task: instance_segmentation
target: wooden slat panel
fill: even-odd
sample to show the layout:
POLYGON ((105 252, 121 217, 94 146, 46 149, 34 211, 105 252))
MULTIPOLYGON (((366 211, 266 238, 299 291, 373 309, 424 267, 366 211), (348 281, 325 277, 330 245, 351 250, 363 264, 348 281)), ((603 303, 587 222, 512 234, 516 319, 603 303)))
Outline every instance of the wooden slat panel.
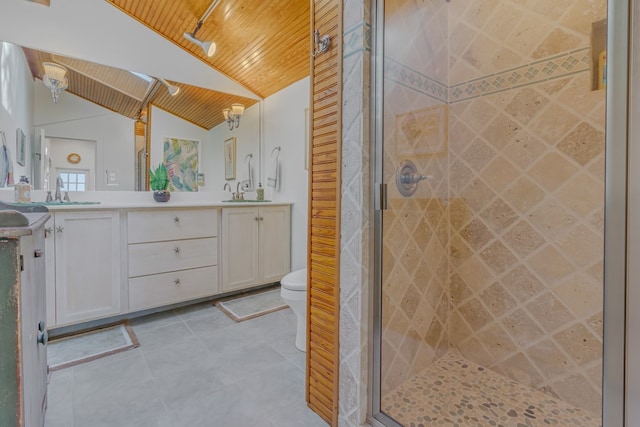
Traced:
POLYGON ((312 0, 312 28, 331 35, 332 41, 330 51, 314 57, 311 68, 312 91, 311 120, 311 158, 309 186, 308 279, 308 300, 307 387, 306 394, 309 406, 332 426, 338 425, 339 335, 339 240, 341 177, 341 69, 341 44, 338 35, 341 30, 340 14, 342 3, 336 0, 312 0))

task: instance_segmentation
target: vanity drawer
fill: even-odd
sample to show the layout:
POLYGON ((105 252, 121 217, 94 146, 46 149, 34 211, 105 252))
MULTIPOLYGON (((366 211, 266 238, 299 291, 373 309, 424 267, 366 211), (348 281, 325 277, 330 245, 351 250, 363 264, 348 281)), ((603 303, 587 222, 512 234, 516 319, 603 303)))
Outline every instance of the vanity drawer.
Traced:
POLYGON ((218 260, 217 252, 218 248, 217 238, 203 238, 171 241, 134 244, 128 245, 129 277, 132 277, 200 267, 218 265, 218 260))
POLYGON ((135 243, 207 237, 216 237, 218 230, 218 209, 167 209, 159 208, 154 210, 132 211, 128 213, 128 243, 135 243))
POLYGON ((140 277, 129 279, 129 310, 133 311, 181 302, 192 299, 210 296, 216 293, 218 288, 218 268, 214 266, 140 277))

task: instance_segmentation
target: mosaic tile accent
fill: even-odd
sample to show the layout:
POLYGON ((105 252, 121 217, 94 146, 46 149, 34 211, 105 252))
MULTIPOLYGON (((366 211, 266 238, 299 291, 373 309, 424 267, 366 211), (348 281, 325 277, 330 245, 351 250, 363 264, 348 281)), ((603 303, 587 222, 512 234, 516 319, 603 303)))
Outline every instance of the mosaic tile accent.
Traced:
POLYGON ((428 96, 438 101, 447 103, 449 96, 449 90, 447 85, 408 67, 396 61, 389 57, 385 57, 384 66, 384 70, 385 80, 389 80, 420 93, 428 96))
POLYGON ((354 54, 364 51, 371 52, 371 26, 367 23, 362 22, 352 28, 345 30, 343 37, 344 44, 343 45, 343 58, 346 58, 354 54))
POLYGON ((449 88, 449 102, 453 103, 476 97, 498 92, 536 84, 542 82, 564 77, 583 72, 588 72, 590 64, 590 48, 585 48, 551 57, 515 68, 454 85, 449 88))
POLYGON ((393 391, 383 397, 381 407, 384 412, 406 427, 422 427, 444 425, 456 425, 468 427, 501 426, 506 427, 545 427, 551 425, 567 427, 598 427, 602 425, 600 419, 584 411, 490 371, 453 353, 448 353, 421 374, 413 377, 393 391))

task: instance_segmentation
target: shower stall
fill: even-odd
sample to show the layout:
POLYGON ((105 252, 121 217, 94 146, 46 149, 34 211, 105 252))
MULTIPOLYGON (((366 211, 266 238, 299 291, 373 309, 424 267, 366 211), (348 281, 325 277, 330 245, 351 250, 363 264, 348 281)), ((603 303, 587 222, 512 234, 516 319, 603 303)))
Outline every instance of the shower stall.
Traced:
POLYGON ((457 425, 462 426, 602 426, 605 139, 607 1, 601 0, 382 0, 376 2, 377 24, 374 51, 378 58, 376 171, 385 205, 377 228, 377 284, 375 348, 375 418, 387 426, 457 425))

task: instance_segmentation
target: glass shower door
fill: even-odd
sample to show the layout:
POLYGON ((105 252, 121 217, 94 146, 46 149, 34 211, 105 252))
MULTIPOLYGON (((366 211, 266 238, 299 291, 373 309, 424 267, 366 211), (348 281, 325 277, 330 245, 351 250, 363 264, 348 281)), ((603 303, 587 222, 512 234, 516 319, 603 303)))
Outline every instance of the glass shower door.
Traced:
POLYGON ((383 14, 383 56, 381 97, 382 141, 378 154, 387 196, 387 209, 382 211, 380 251, 379 370, 380 418, 390 425, 543 425, 600 426, 602 393, 605 100, 606 76, 606 1, 570 0, 560 4, 556 1, 398 0, 377 2, 378 12, 383 14))

